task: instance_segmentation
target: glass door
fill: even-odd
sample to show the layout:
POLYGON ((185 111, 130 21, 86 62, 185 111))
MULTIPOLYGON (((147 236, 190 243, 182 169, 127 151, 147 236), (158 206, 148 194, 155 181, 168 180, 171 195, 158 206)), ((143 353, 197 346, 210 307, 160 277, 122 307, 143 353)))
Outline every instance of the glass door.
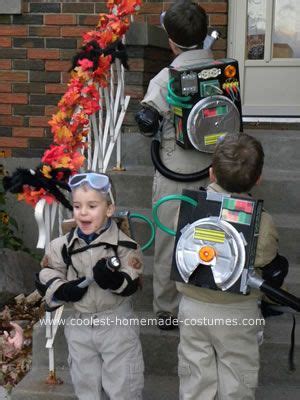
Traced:
POLYGON ((243 116, 300 116, 300 0, 229 0, 229 47, 228 55, 239 60, 242 85, 243 111, 243 116))

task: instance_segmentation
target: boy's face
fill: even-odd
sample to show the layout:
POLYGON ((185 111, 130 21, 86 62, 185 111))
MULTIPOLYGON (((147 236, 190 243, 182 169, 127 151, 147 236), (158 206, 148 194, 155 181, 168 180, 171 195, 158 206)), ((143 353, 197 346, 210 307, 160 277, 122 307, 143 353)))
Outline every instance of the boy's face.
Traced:
POLYGON ((90 234, 98 230, 106 223, 107 219, 113 215, 114 211, 114 207, 111 203, 109 206, 104 196, 99 192, 91 188, 84 186, 85 187, 80 187, 74 190, 72 194, 73 200, 73 210, 74 218, 78 227, 79 227, 84 234, 90 234))

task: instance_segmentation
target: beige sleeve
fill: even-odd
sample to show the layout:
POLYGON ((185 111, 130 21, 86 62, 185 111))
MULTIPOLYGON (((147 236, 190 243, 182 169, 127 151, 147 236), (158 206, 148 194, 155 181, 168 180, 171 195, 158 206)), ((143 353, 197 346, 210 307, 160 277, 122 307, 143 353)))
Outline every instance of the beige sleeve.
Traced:
POLYGON ((139 246, 136 250, 122 247, 121 246, 118 250, 118 254, 120 259, 121 265, 120 271, 126 272, 133 280, 143 274, 143 258, 141 250, 139 246))
POLYGON ((259 233, 257 246, 256 253, 255 263, 255 267, 263 267, 271 262, 276 256, 278 252, 278 232, 276 228, 272 218, 267 212, 263 212, 261 218, 259 233))
POLYGON ((162 116, 166 117, 170 112, 170 108, 168 103, 166 99, 168 91, 167 86, 169 79, 169 72, 168 68, 165 68, 159 72, 150 82, 145 96, 141 103, 142 105, 147 106, 147 105, 157 110, 162 116))
POLYGON ((55 292, 63 283, 67 282, 66 273, 67 275, 67 268, 64 262, 62 257, 61 250, 62 238, 58 238, 50 242, 46 249, 45 256, 47 260, 47 266, 40 271, 39 276, 40 280, 43 284, 47 284, 50 280, 54 280, 49 286, 46 292, 45 297, 45 302, 51 307, 58 305, 53 301, 53 296, 55 292))

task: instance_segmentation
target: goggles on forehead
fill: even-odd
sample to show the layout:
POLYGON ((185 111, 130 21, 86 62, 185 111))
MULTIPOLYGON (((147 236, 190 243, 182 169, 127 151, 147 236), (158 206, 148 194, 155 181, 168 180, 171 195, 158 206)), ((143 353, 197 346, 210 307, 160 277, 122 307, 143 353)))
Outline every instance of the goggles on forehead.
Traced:
POLYGON ((75 188, 84 183, 88 183, 93 189, 100 190, 104 192, 108 192, 110 188, 109 178, 105 175, 96 173, 84 173, 82 174, 77 174, 73 176, 69 179, 69 185, 71 189, 75 188))
POLYGON ((110 197, 113 204, 114 204, 114 200, 111 191, 111 184, 110 184, 108 176, 99 173, 95 173, 91 172, 92 173, 86 173, 78 174, 74 175, 70 178, 68 183, 71 189, 72 190, 81 185, 85 183, 86 183, 92 188, 96 190, 98 190, 105 193, 108 193, 110 197))
MULTIPOLYGON (((180 45, 175 42, 170 38, 169 38, 175 46, 176 46, 181 49, 191 50, 192 49, 196 49, 198 46, 198 44, 197 44, 190 46, 184 46, 180 45)), ((162 11, 160 15, 160 24, 164 30, 165 30, 168 35, 169 36, 168 32, 164 25, 164 19, 166 12, 167 11, 162 11)))

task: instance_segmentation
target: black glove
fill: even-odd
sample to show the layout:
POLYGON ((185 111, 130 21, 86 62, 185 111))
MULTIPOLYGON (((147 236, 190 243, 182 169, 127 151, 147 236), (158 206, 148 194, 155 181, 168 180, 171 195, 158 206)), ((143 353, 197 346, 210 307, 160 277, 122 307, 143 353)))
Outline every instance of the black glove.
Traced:
POLYGON ((57 300, 59 300, 67 302, 75 302, 81 300, 81 299, 84 295, 88 289, 88 287, 82 288, 78 287, 78 283, 79 284, 85 280, 85 277, 82 277, 82 278, 75 280, 70 281, 62 285, 55 291, 54 296, 57 300))
POLYGON ((123 283, 125 278, 123 274, 117 270, 113 271, 108 268, 107 269, 106 263, 107 265, 107 259, 103 258, 96 263, 96 264, 93 268, 93 273, 94 279, 99 286, 100 288, 105 289, 117 290, 123 283))
POLYGON ((137 112, 135 116, 135 120, 137 123, 142 134, 149 137, 153 136, 158 130, 159 126, 159 123, 162 118, 158 112, 158 111, 152 108, 148 107, 143 107, 142 109, 137 112))
POLYGON ((284 279, 288 273, 289 265, 288 261, 285 257, 278 254, 277 255, 269 264, 268 264, 262 268, 262 277, 268 284, 274 288, 279 288, 282 286, 284 279))

